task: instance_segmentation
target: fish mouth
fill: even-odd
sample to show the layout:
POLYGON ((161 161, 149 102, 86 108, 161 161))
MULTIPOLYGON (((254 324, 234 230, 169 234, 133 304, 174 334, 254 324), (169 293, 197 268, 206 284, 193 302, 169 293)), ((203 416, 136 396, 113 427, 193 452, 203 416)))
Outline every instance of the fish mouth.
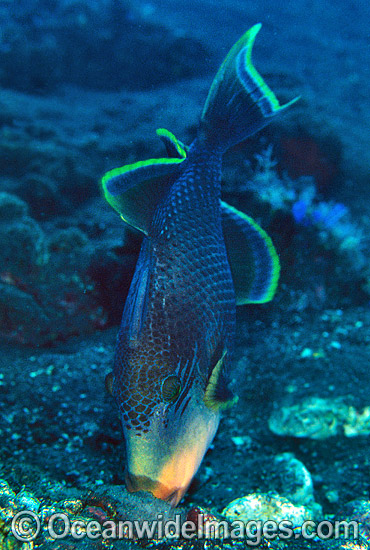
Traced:
POLYGON ((156 464, 156 456, 145 457, 141 456, 141 460, 135 464, 128 465, 126 476, 126 485, 129 492, 135 492, 143 490, 151 493, 157 498, 169 502, 172 507, 176 506, 184 495, 188 488, 199 466, 207 447, 203 445, 194 445, 190 448, 183 448, 174 453, 161 458, 156 464))
POLYGON ((125 473, 125 482, 127 490, 130 492, 146 491, 151 493, 155 497, 169 503, 171 507, 176 507, 184 495, 187 489, 189 484, 185 486, 173 488, 167 486, 158 480, 154 480, 146 476, 134 475, 127 471, 125 473))
POLYGON ((196 414, 191 410, 191 417, 183 421, 182 431, 177 429, 177 424, 163 434, 162 425, 158 430, 156 425, 153 425, 151 431, 143 436, 139 437, 134 434, 127 434, 126 441, 126 467, 125 471, 126 485, 129 492, 148 491, 156 498, 166 501, 174 508, 183 497, 197 471, 218 427, 219 415, 207 411, 207 416, 196 414))

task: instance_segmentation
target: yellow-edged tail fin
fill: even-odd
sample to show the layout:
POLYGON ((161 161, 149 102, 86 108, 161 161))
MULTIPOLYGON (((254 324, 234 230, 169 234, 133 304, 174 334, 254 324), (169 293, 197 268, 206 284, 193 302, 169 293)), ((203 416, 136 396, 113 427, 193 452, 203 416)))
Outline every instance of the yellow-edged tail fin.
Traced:
POLYGON ((274 94, 254 67, 251 59, 252 49, 256 36, 261 28, 261 24, 256 24, 244 34, 232 48, 223 62, 214 79, 203 110, 201 120, 201 137, 211 146, 226 150, 233 145, 254 134, 268 124, 273 116, 299 99, 296 98, 286 104, 281 106, 274 94))

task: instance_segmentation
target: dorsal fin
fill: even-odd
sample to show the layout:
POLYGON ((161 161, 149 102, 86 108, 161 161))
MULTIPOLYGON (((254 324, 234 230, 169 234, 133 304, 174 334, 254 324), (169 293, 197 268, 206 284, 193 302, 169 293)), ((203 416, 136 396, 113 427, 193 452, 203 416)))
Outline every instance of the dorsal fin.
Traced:
POLYGON ((156 130, 156 134, 160 137, 165 145, 168 157, 173 158, 178 158, 182 159, 186 158, 187 154, 188 147, 179 140, 169 131, 163 128, 161 128, 156 130))
MULTIPOLYGON (((103 176, 101 183, 103 193, 106 200, 120 215, 125 222, 148 235, 149 228, 156 208, 168 190, 186 158, 186 152, 178 144, 177 157, 150 159, 119 167, 108 172, 103 176)), ((163 130, 159 132, 167 132, 165 139, 166 143, 171 143, 173 148, 176 148, 175 143, 180 144, 170 132, 163 130)), ((158 134, 163 138, 163 134, 158 134)))
POLYGON ((275 293, 277 286, 280 270, 279 259, 270 237, 253 219, 226 203, 221 201, 223 233, 234 284, 237 306, 249 303, 262 303, 271 300, 275 293))

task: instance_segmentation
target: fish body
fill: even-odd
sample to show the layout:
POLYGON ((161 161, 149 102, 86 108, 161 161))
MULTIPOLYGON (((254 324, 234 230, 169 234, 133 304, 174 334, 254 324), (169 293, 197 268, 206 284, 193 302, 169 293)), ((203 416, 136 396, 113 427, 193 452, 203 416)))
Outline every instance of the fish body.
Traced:
POLYGON ((126 222, 143 233, 144 239, 124 310, 117 342, 111 388, 119 408, 126 445, 126 483, 130 491, 147 490, 175 506, 184 494, 200 464, 217 430, 222 410, 236 401, 228 387, 235 334, 235 318, 236 304, 265 302, 273 297, 279 274, 278 257, 269 237, 252 219, 221 201, 221 160, 226 149, 266 125, 271 117, 283 108, 251 64, 251 49, 260 26, 256 25, 245 34, 232 49, 217 74, 206 101, 197 137, 188 149, 167 130, 161 129, 156 132, 166 145, 168 157, 140 162, 112 170, 103 177, 102 188, 106 199, 126 222))

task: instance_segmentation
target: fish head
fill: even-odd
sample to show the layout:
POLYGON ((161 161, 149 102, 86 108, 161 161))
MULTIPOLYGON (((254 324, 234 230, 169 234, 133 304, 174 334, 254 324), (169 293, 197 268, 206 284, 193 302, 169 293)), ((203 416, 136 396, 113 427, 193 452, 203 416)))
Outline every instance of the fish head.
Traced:
POLYGON ((117 379, 114 383, 113 392, 120 408, 126 451, 125 476, 127 488, 132 492, 144 490, 150 492, 156 497, 169 502, 172 506, 176 506, 185 493, 200 465, 204 456, 216 433, 220 421, 221 400, 217 395, 223 356, 209 376, 203 377, 198 368, 190 369, 186 376, 182 377, 180 373, 162 373, 158 370, 148 375, 147 368, 139 372, 133 368, 125 372, 136 373, 125 378, 125 383, 117 379))
MULTIPOLYGON (((151 492, 154 496, 169 502, 172 506, 176 506, 185 493, 218 429, 220 412, 210 411, 195 392, 190 391, 176 409, 176 402, 170 403, 163 401, 154 406, 149 425, 146 429, 132 429, 124 420, 122 422, 126 448, 126 484, 129 491, 133 492, 144 490, 151 492)), ((176 377, 170 376, 166 381, 172 381, 176 377)))

